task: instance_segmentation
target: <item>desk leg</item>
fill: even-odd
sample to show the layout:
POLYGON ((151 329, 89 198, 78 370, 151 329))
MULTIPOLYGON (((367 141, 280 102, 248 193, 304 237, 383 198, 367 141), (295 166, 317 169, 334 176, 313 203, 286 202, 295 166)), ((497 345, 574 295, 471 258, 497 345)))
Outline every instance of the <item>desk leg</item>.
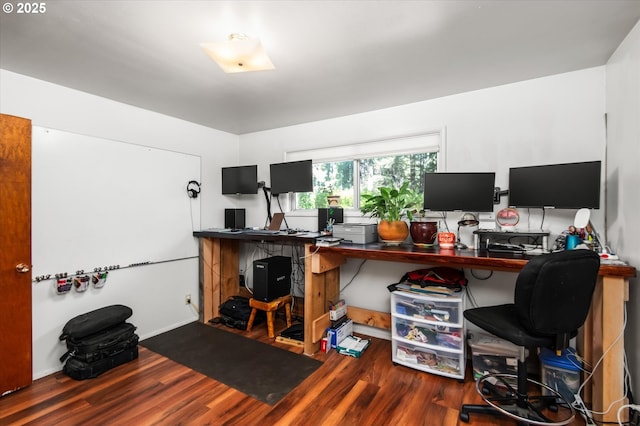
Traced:
MULTIPOLYGON (((623 332, 625 303, 628 299, 628 281, 621 277, 599 277, 592 303, 592 311, 590 315, 592 335, 591 359, 587 359, 593 366, 601 357, 608 350, 604 358, 592 377, 593 407, 594 411, 601 412, 610 409, 605 415, 594 415, 595 419, 600 421, 617 423, 617 411, 620 406, 626 404, 628 400, 624 397, 624 336, 623 332), (619 400, 609 408, 612 403, 619 400)), ((628 410, 622 417, 623 422, 628 420, 628 410)))
POLYGON ((328 311, 328 301, 335 301, 339 299, 339 285, 340 269, 336 268, 325 272, 317 273, 312 273, 311 245, 305 244, 305 285, 304 308, 304 354, 308 355, 312 355, 318 351, 320 347, 320 342, 313 342, 312 335, 312 331, 313 321, 328 311))
POLYGON ((220 286, 219 288, 220 265, 218 261, 220 248, 218 239, 200 238, 200 286, 199 293, 202 307, 199 317, 200 321, 207 323, 210 319, 214 318, 219 306, 220 300, 220 286))
POLYGON ((246 289, 239 287, 238 273, 239 269, 239 241, 213 238, 201 238, 200 255, 200 297, 202 309, 199 319, 205 323, 218 316, 220 303, 235 295, 250 296, 246 289))

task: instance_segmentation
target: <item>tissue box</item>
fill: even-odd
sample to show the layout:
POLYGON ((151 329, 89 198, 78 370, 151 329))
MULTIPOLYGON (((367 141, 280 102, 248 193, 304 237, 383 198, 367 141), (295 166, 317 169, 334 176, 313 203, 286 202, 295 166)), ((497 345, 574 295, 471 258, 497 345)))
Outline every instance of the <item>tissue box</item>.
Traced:
POLYGON ((346 315, 347 310, 347 306, 345 302, 341 300, 335 305, 333 305, 329 311, 331 321, 336 321, 343 317, 345 315, 346 315))

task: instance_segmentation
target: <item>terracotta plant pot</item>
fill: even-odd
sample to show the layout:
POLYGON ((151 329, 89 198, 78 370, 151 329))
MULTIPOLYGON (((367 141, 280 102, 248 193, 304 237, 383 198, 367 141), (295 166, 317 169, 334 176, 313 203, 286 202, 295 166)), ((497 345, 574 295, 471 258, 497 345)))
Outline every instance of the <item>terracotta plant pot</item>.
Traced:
POLYGON ((327 198, 328 206, 331 207, 336 207, 340 205, 340 200, 341 196, 339 195, 328 195, 327 198))
POLYGON ((415 221, 410 223, 410 232, 413 242, 413 244, 419 247, 430 247, 434 245, 436 238, 438 230, 437 226, 437 222, 429 221, 415 221))
POLYGON ((380 240, 386 244, 391 245, 398 245, 402 243, 408 237, 409 233, 409 229, 407 223, 403 221, 393 221, 381 220, 378 224, 378 235, 380 240))

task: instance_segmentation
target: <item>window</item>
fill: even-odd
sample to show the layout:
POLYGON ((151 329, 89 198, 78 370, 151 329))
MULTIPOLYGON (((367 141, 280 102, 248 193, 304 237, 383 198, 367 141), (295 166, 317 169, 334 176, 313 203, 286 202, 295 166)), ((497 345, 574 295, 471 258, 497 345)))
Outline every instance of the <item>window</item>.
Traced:
POLYGON ((411 182, 410 187, 420 195, 423 191, 423 176, 425 172, 439 171, 439 164, 444 164, 443 154, 444 130, 437 132, 378 141, 318 149, 292 152, 287 153, 285 161, 294 161, 306 158, 313 158, 313 192, 296 194, 295 205, 297 209, 314 209, 328 206, 327 195, 340 195, 340 206, 344 208, 359 208, 362 195, 376 192, 378 186, 399 186, 406 181, 411 182))

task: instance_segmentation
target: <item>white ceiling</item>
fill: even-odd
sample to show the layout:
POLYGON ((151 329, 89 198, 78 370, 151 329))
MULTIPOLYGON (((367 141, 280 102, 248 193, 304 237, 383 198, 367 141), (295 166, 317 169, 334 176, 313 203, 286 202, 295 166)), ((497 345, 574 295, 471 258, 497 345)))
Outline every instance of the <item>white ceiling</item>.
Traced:
POLYGON ((379 109, 554 74, 603 65, 640 18, 640 0, 527 0, 477 1, 473 0, 413 1, 47 1, 43 14, 0 13, 0 68, 236 134, 241 134, 379 109), (199 43, 225 40, 232 31, 260 37, 275 66, 276 70, 226 75, 200 48, 199 43))

